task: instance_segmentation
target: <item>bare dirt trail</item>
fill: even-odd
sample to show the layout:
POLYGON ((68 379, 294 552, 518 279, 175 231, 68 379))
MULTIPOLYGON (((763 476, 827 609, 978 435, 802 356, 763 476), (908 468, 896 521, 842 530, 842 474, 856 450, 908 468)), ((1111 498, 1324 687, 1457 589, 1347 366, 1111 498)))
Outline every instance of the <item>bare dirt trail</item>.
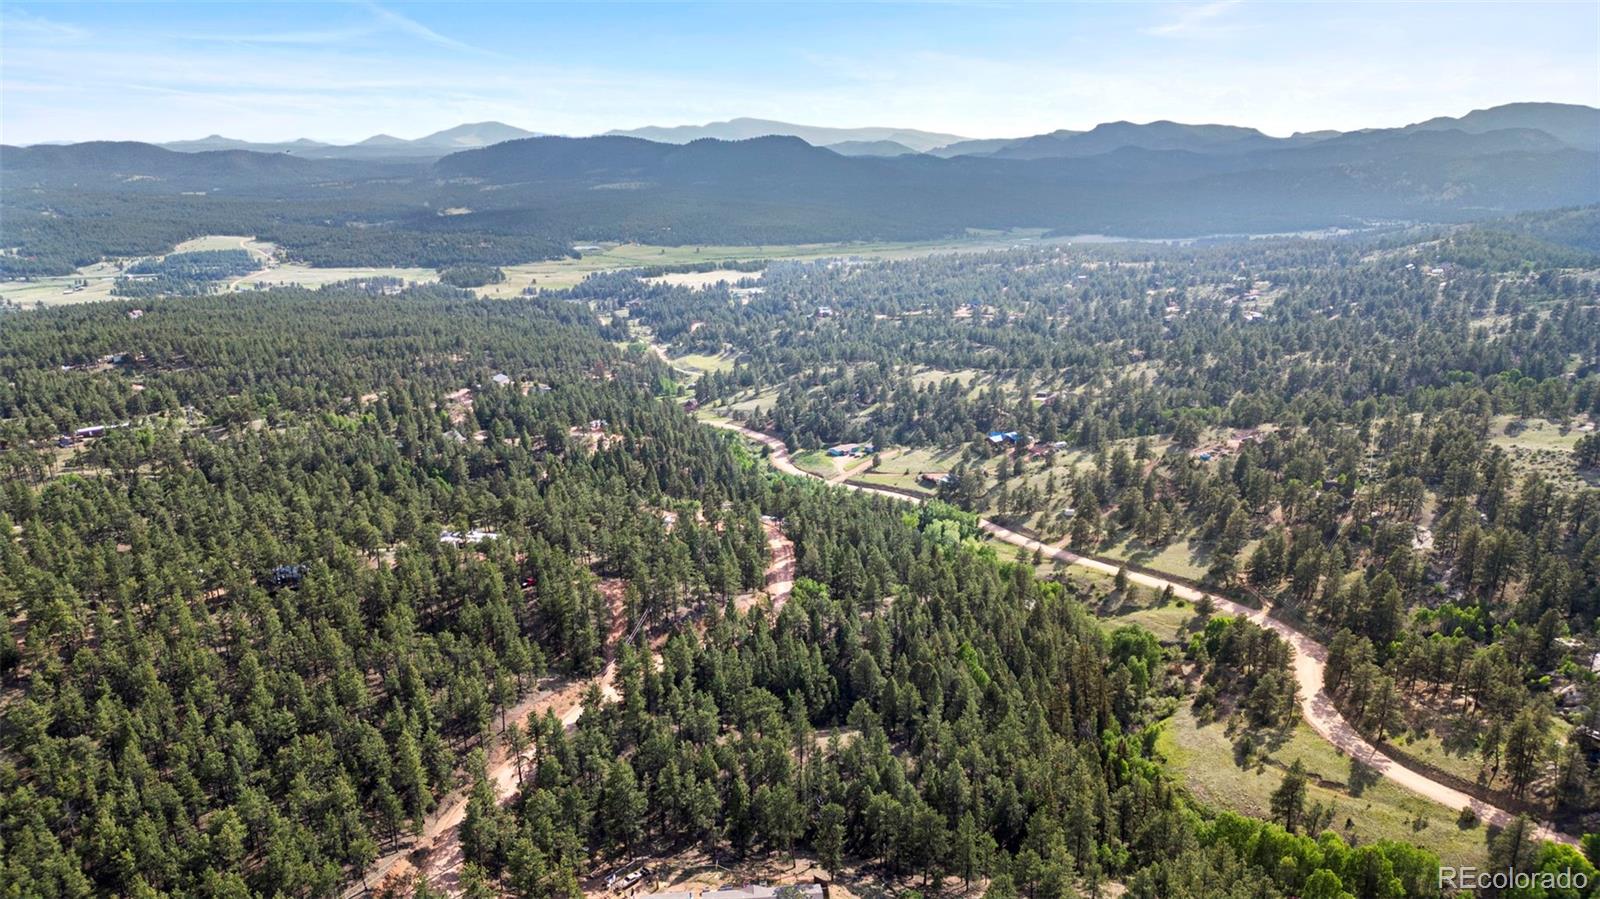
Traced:
POLYGON ((774 614, 780 612, 793 590, 796 564, 794 544, 783 532, 779 524, 770 518, 763 518, 763 527, 766 532, 768 549, 770 557, 765 577, 765 591, 772 599, 774 614))
MULTIPOLYGON (((459 876, 463 858, 460 834, 470 796, 470 786, 452 792, 425 822, 422 833, 411 843, 381 857, 366 873, 365 877, 345 890, 346 899, 362 895, 367 884, 407 886, 419 876, 426 876, 430 887, 452 896, 459 895, 459 876), (426 852, 419 869, 409 859, 420 851, 426 852)), ((606 579, 597 586, 610 605, 612 626, 606 638, 610 656, 600 674, 593 678, 548 678, 504 715, 504 722, 521 724, 532 714, 553 713, 567 730, 574 728, 585 710, 583 699, 590 685, 597 685, 607 702, 620 701, 621 696, 615 685, 617 670, 616 650, 626 638, 625 585, 618 579, 606 579)), ((781 610, 793 590, 795 563, 794 545, 774 519, 762 518, 771 557, 765 573, 765 595, 771 598, 774 615, 781 610)), ((486 770, 499 804, 509 803, 518 793, 518 759, 507 751, 502 742, 504 727, 496 723, 486 770)), ((523 753, 524 773, 533 751, 531 747, 523 753)), ((664 643, 665 634, 652 643, 664 643)))
MULTIPOLYGON (((463 858, 460 834, 470 796, 470 785, 452 791, 426 819, 421 834, 412 842, 380 857, 360 881, 349 885, 344 894, 345 899, 351 899, 365 892, 368 885, 409 886, 419 874, 427 877, 430 886, 453 896, 459 894, 458 881, 463 858), (410 856, 426 851, 420 868, 411 865, 410 856)), ((621 699, 614 685, 618 665, 613 655, 595 678, 548 678, 505 713, 502 721, 522 725, 531 714, 554 713, 566 729, 573 729, 584 711, 583 698, 591 684, 598 685, 608 702, 621 699)), ((506 804, 518 793, 518 759, 507 751, 502 740, 505 729, 496 720, 485 769, 499 803, 506 804)), ((599 586, 612 609, 612 626, 607 645, 614 648, 626 625, 622 610, 624 592, 620 582, 608 581, 599 586)), ((523 755, 524 766, 534 750, 530 747, 523 755)))
MULTIPOLYGON (((1359 760, 1395 784, 1456 811, 1469 807, 1485 825, 1505 826, 1517 816, 1402 765, 1365 739, 1341 716, 1323 687, 1326 648, 1290 623, 1271 616, 1271 606, 1255 609, 1215 594, 1207 594, 1188 585, 1129 570, 1126 575, 1131 582, 1160 590, 1171 587, 1175 596, 1194 602, 1208 595, 1215 607, 1232 615, 1243 616, 1280 634, 1294 650, 1292 665, 1299 689, 1298 698, 1303 717, 1315 732, 1350 757, 1359 760)), ((998 539, 1060 562, 1113 575, 1122 567, 1117 562, 1086 556, 1038 541, 982 518, 980 527, 998 539)), ((783 440, 729 421, 703 419, 704 423, 741 434, 769 447, 772 467, 788 474, 804 477, 817 477, 793 464, 783 440)), ((1577 846, 1577 840, 1545 822, 1535 822, 1537 838, 1577 846)), ((846 488, 914 503, 915 499, 897 492, 845 483, 846 488)))

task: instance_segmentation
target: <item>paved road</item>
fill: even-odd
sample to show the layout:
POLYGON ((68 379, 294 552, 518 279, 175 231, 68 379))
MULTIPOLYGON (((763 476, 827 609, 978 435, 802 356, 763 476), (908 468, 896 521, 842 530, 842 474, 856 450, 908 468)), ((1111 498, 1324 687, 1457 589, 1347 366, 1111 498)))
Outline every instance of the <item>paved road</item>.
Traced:
MULTIPOLYGON (((1280 634, 1294 650, 1293 667, 1299 689, 1298 698, 1302 714, 1314 731, 1347 755, 1363 762, 1394 783, 1456 811, 1470 807, 1485 824, 1505 826, 1516 816, 1398 763, 1364 738, 1340 714, 1323 688, 1326 648, 1292 624, 1271 616, 1270 605, 1257 610, 1216 594, 1209 594, 1215 607, 1233 615, 1243 616, 1280 634)), ((1117 562, 1081 555, 1025 536, 986 519, 980 519, 981 528, 998 539, 1068 564, 1113 575, 1121 567, 1117 562)), ((729 421, 702 419, 706 424, 737 432, 769 447, 771 464, 780 471, 801 477, 817 477, 795 465, 781 439, 729 421)), ((1175 596, 1195 602, 1208 594, 1187 585, 1132 570, 1126 574, 1131 582, 1160 590, 1171 587, 1175 596)), ((1544 823, 1537 823, 1536 837, 1577 846, 1577 840, 1544 823)), ((905 501, 916 500, 899 492, 846 483, 849 489, 905 501)))

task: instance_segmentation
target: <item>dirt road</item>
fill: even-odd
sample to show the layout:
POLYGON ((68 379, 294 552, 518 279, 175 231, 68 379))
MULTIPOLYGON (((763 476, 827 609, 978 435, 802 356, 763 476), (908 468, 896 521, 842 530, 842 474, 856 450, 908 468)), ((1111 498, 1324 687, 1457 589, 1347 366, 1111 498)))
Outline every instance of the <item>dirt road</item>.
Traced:
MULTIPOLYGON (((1298 696, 1302 714, 1314 731, 1347 755, 1363 762, 1397 785, 1457 811, 1470 807, 1483 823, 1502 827, 1514 820, 1514 815, 1400 764, 1366 740, 1340 714, 1323 688, 1326 648, 1290 623, 1271 616, 1270 605, 1257 610, 1229 599, 1148 574, 1127 572, 1130 582, 1159 590, 1171 587, 1175 596, 1194 602, 1209 594, 1215 607, 1232 615, 1244 616, 1280 634, 1294 650, 1293 667, 1299 689, 1298 696)), ((1118 563, 1090 557, 1046 544, 981 518, 981 528, 998 539, 1067 564, 1114 575, 1120 568, 1118 563)), ((803 477, 816 477, 794 465, 782 440, 729 421, 704 419, 706 424, 739 433, 770 448, 770 463, 781 472, 803 477)), ((1538 821, 1536 837, 1575 846, 1578 840, 1538 821)), ((846 483, 846 488, 905 501, 916 501, 902 493, 846 483)))
POLYGON ((270 271, 270 266, 266 265, 271 259, 270 255, 256 248, 249 246, 250 241, 254 239, 253 237, 240 238, 239 247, 252 254, 259 255, 264 264, 262 268, 235 280, 228 285, 224 292, 234 292, 238 290, 240 285, 252 279, 257 279, 270 271))
MULTIPOLYGON (((427 877, 430 886, 452 896, 459 895, 458 879, 463 859, 460 834, 470 795, 470 787, 453 791, 425 821, 421 835, 414 841, 380 857, 361 880, 345 890, 345 899, 353 899, 364 892, 368 883, 375 887, 389 882, 409 885, 419 874, 427 877), (420 868, 413 867, 409 858, 420 850, 427 851, 420 868)), ((611 703, 622 699, 615 685, 617 670, 616 649, 626 639, 625 586, 619 579, 606 579, 597 586, 611 608, 612 627, 607 636, 610 657, 601 673, 594 678, 549 678, 505 714, 503 721, 521 724, 532 714, 554 713, 566 729, 573 729, 584 712, 583 697, 591 683, 598 685, 605 700, 611 703)), ((775 520, 763 518, 770 556, 765 575, 765 594, 771 598, 774 615, 782 609, 793 589, 795 565, 794 545, 775 520)), ((517 794, 517 758, 508 753, 500 740, 504 730, 497 721, 486 771, 501 805, 509 801, 517 794)), ((658 650, 665 633, 652 642, 658 650)), ((534 753, 531 747, 524 754, 524 762, 534 753)))
MULTIPOLYGON (((375 887, 388 883, 410 885, 419 874, 426 876, 431 887, 457 896, 459 873, 463 858, 459 834, 470 796, 470 786, 452 791, 425 820, 422 832, 413 842, 381 856, 359 881, 350 885, 343 895, 347 899, 362 895, 368 883, 375 887), (422 850, 426 852, 420 868, 414 868, 408 858, 422 850)), ((598 684, 607 702, 621 699, 614 685, 617 669, 614 651, 626 625, 622 610, 624 591, 620 580, 601 581, 599 588, 612 608, 612 629, 607 642, 613 653, 600 674, 593 678, 548 678, 504 714, 503 721, 522 725, 531 714, 554 713, 566 729, 572 729, 584 713, 583 696, 591 684, 598 684)), ((498 802, 507 803, 516 795, 518 759, 505 750, 501 737, 505 730, 496 720, 486 768, 498 802)), ((533 754, 531 746, 524 754, 524 761, 533 754)))
POLYGON ((779 613, 793 590, 795 573, 795 557, 794 544, 784 533, 776 521, 763 517, 763 527, 766 532, 770 560, 765 575, 765 591, 772 599, 774 614, 779 613))

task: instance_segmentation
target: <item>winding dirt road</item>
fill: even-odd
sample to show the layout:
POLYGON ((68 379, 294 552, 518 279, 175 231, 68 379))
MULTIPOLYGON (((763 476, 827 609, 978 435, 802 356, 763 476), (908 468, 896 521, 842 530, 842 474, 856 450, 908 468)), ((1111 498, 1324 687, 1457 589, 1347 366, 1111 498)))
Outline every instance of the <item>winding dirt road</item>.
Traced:
MULTIPOLYGON (((1293 648, 1293 667, 1298 686, 1298 700, 1303 716, 1315 732, 1350 757, 1359 760, 1395 784, 1456 811, 1470 807, 1482 823, 1502 827, 1514 820, 1515 815, 1408 768, 1384 753, 1358 733, 1337 710, 1323 687, 1326 648, 1290 623, 1271 616, 1270 605, 1257 609, 1153 575, 1129 571, 1126 575, 1131 582, 1160 590, 1171 587, 1175 596, 1194 602, 1208 595, 1215 607, 1232 615, 1243 616, 1280 634, 1293 648)), ((1116 562, 1085 556, 1035 540, 982 518, 979 526, 995 538, 1067 564, 1114 575, 1121 567, 1116 562)), ((773 468, 793 476, 817 478, 794 464, 782 440, 731 421, 702 419, 706 424, 743 435, 768 447, 773 468)), ((1577 846, 1579 841, 1544 822, 1536 822, 1536 838, 1577 846)), ((890 490, 845 483, 846 488, 914 503, 913 497, 890 490)))
POLYGON ((239 240, 239 247, 249 253, 260 256, 264 266, 258 270, 236 279, 228 285, 224 292, 234 292, 238 290, 240 285, 252 279, 256 279, 270 272, 270 267, 264 264, 271 261, 271 256, 265 252, 249 245, 255 237, 244 237, 239 240))

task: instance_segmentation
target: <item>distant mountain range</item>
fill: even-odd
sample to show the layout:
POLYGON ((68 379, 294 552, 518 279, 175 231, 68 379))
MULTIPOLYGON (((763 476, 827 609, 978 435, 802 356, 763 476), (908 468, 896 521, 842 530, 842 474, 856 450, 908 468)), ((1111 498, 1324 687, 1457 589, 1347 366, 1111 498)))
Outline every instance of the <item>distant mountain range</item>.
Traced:
MULTIPOLYGON (((970 139, 951 134, 887 127, 835 128, 752 118, 739 118, 702 125, 654 126, 606 132, 606 136, 634 137, 660 143, 685 144, 706 138, 729 141, 769 136, 790 136, 846 156, 894 156, 926 154, 942 158, 977 156, 1008 159, 1080 158, 1129 147, 1150 150, 1176 150, 1215 155, 1301 147, 1341 136, 1339 131, 1306 132, 1279 139, 1249 127, 1157 121, 1141 124, 1123 121, 1100 124, 1086 131, 1062 130, 1022 137, 970 139)), ((539 135, 534 132, 493 121, 461 125, 409 141, 382 133, 350 145, 337 145, 304 138, 278 143, 250 142, 219 136, 157 144, 178 152, 243 150, 328 159, 437 158, 459 150, 475 149, 539 135)), ((1439 117, 1397 129, 1370 129, 1349 134, 1453 130, 1473 134, 1512 129, 1540 130, 1567 146, 1589 150, 1600 149, 1600 110, 1584 106, 1549 103, 1518 103, 1474 111, 1459 117, 1439 117)))
MULTIPOLYGON (((841 128, 802 125, 754 118, 736 118, 731 120, 696 126, 646 127, 606 132, 606 136, 634 137, 662 143, 683 144, 702 139, 741 140, 766 136, 793 136, 815 146, 824 146, 865 142, 886 142, 922 152, 967 139, 958 135, 930 132, 914 129, 879 127, 841 128)), ((894 152, 852 155, 900 155, 894 152)))
POLYGON ((510 140, 538 136, 533 132, 493 121, 460 125, 411 140, 380 133, 351 145, 338 145, 302 138, 280 143, 243 141, 216 135, 194 140, 183 140, 157 144, 166 149, 185 153, 225 150, 245 150, 254 152, 291 154, 309 158, 337 159, 342 158, 413 157, 436 158, 458 150, 478 148, 510 140))
MULTIPOLYGON (((358 258, 372 248, 438 247, 437 234, 452 234, 448 245, 478 252, 533 234, 555 245, 576 240, 613 239, 669 244, 765 244, 871 239, 924 239, 979 229, 1035 228, 1063 234, 1092 233, 1153 237, 1285 232, 1386 222, 1457 222, 1600 202, 1600 109, 1554 104, 1515 104, 1396 128, 1274 136, 1236 126, 1119 122, 1004 141, 954 141, 919 150, 943 135, 892 129, 804 129, 818 147, 797 136, 764 136, 733 140, 699 136, 682 144, 614 134, 582 138, 535 136, 493 122, 460 127, 408 142, 381 135, 338 153, 299 141, 287 152, 259 152, 219 138, 220 150, 182 144, 183 152, 141 143, 111 142, 0 148, 0 184, 6 191, 8 233, 19 221, 43 234, 62 234, 65 203, 85 210, 77 229, 99 228, 109 248, 121 226, 93 215, 161 216, 161 227, 183 233, 203 215, 222 216, 233 233, 273 233, 303 247, 362 247, 335 258, 358 258)), ((739 129, 789 127, 737 119, 739 129)))

